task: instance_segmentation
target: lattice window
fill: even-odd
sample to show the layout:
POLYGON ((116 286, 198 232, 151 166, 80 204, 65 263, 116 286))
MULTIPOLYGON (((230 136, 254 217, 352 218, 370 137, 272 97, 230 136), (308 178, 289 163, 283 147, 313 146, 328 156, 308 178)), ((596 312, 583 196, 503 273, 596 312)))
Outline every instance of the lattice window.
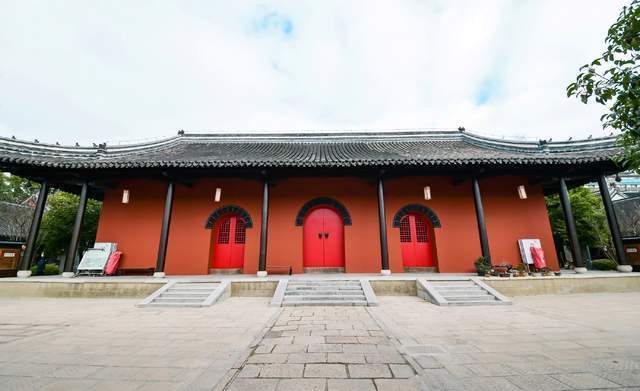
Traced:
POLYGON ((246 239, 246 231, 245 222, 241 218, 237 218, 236 222, 235 233, 235 243, 238 244, 244 244, 246 239))
POLYGON ((405 243, 411 242, 410 221, 410 220, 409 216, 405 216, 401 219, 400 224, 400 241, 403 242, 407 242, 405 243))
POLYGON ((416 234, 416 238, 417 242, 421 243, 425 243, 428 241, 427 234, 426 225, 424 221, 420 218, 415 217, 416 234))
POLYGON ((231 219, 227 218, 220 224, 218 232, 218 243, 221 244, 227 244, 229 243, 230 231, 230 220, 231 219))

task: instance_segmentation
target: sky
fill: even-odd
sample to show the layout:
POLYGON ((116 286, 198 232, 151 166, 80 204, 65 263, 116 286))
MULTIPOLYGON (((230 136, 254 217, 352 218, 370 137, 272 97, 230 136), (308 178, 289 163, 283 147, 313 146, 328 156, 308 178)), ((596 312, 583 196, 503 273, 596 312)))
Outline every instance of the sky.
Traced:
POLYGON ((603 50, 607 30, 628 0, 452 0, 194 1, 0 0, 0 135, 52 143, 131 142, 173 136, 182 128, 188 133, 220 133, 329 130, 456 129, 462 125, 469 131, 505 138, 562 139, 607 135, 599 119, 605 108, 566 97, 565 87, 575 79, 579 67, 597 57, 603 50))

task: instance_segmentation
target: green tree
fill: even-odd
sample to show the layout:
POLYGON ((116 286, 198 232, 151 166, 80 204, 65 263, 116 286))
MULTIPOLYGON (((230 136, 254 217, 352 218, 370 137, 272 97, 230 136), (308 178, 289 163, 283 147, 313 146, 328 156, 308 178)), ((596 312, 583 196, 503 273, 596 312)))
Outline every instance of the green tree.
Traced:
POLYGON ((23 202, 33 195, 37 193, 40 186, 36 183, 18 176, 3 172, 0 171, 0 201, 2 201, 19 204, 23 202))
MULTIPOLYGON (((38 245, 44 252, 46 257, 55 257, 67 252, 71 236, 74 222, 80 198, 76 195, 60 191, 55 191, 48 197, 47 210, 42 221, 41 230, 38 239, 38 245)), ((89 199, 88 201, 79 242, 79 251, 82 252, 83 250, 92 246, 95 239, 101 205, 101 202, 89 199)))
POLYGON ((593 98, 597 102, 610 108, 601 118, 604 128, 611 128, 622 132, 619 141, 624 148, 624 152, 620 157, 621 162, 631 168, 640 170, 640 0, 632 0, 630 5, 624 7, 617 20, 609 29, 605 42, 607 47, 600 57, 581 67, 575 82, 567 86, 567 95, 578 97, 584 104, 593 98))
MULTIPOLYGON (((588 189, 584 187, 580 187, 569 190, 569 195, 579 240, 582 246, 597 247, 609 246, 610 239, 610 235, 603 206, 600 197, 594 194, 588 189)), ((560 204, 559 195, 555 195, 546 197, 547 208, 552 228, 554 239, 558 244, 567 244, 568 240, 563 212, 560 204)))

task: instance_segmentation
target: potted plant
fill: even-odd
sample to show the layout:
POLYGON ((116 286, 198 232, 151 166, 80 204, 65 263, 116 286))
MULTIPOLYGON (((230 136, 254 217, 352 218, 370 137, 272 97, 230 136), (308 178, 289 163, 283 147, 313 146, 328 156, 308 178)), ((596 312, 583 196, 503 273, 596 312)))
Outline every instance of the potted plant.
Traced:
POLYGON ((481 257, 478 257, 474 264, 475 264, 476 269, 478 276, 484 276, 485 274, 491 270, 491 261, 487 258, 483 256, 479 256, 481 257))
POLYGON ((518 276, 521 277, 525 276, 526 268, 524 264, 523 263, 519 263, 516 268, 518 272, 518 276))

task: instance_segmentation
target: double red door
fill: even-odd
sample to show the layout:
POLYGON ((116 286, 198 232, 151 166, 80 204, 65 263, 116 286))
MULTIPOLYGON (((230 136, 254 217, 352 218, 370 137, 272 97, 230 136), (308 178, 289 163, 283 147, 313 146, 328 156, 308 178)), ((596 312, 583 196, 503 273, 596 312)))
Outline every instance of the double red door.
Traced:
POLYGON ((431 231, 430 226, 421 215, 413 214, 408 214, 403 217, 400 222, 400 238, 403 263, 404 267, 432 267, 433 265, 431 231))
POLYGON ((246 237, 246 229, 244 220, 237 216, 234 215, 230 216, 224 216, 218 220, 214 236, 213 260, 212 264, 213 268, 242 268, 244 261, 244 248, 246 237))
POLYGON ((303 229, 303 259, 304 267, 344 267, 344 225, 340 216, 333 209, 321 207, 312 210, 305 218, 303 229))

